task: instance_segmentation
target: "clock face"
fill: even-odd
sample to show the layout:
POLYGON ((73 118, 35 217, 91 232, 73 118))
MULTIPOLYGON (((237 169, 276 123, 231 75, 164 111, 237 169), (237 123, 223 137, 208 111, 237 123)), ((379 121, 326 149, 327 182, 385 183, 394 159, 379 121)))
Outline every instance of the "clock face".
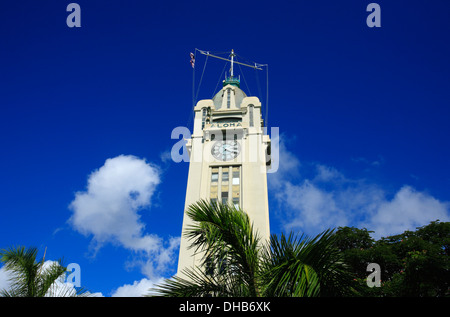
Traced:
POLYGON ((230 140, 231 141, 217 141, 213 146, 211 152, 213 156, 217 159, 224 161, 228 161, 233 159, 237 157, 237 156, 240 152, 240 146, 238 142, 230 140))

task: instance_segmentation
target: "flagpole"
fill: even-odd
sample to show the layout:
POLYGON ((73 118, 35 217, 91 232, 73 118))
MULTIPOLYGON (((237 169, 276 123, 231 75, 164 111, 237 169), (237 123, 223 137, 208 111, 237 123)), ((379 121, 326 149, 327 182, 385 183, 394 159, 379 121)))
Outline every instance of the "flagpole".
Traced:
POLYGON ((233 70, 234 59, 235 53, 234 55, 234 50, 232 49, 231 53, 230 57, 231 55, 231 77, 234 77, 234 68, 233 70))
MULTIPOLYGON (((195 65, 196 64, 192 65, 193 70, 192 87, 192 112, 195 106, 195 65)), ((197 49, 195 49, 194 56, 194 62, 195 60, 197 49)))

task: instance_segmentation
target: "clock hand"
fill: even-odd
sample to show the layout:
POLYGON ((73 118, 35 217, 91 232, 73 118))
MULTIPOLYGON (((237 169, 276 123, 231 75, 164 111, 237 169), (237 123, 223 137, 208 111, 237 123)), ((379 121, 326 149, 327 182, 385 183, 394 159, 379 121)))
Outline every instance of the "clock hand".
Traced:
POLYGON ((224 148, 224 151, 237 153, 238 151, 234 149, 224 148))

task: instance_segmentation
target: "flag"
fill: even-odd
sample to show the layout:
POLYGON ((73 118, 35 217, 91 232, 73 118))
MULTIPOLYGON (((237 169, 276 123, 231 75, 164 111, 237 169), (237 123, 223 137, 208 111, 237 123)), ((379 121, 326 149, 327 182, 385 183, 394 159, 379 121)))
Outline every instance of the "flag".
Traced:
POLYGON ((190 59, 191 57, 190 62, 193 69, 195 65, 195 57, 193 53, 191 51, 190 55, 190 59))

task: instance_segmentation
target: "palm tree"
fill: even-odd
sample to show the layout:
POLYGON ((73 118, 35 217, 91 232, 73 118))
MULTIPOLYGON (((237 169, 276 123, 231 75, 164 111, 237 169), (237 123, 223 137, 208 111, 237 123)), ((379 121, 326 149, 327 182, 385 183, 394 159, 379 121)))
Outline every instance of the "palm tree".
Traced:
POLYGON ((15 248, 4 249, 0 251, 0 261, 4 263, 4 268, 11 276, 11 285, 9 290, 6 289, 0 290, 0 296, 7 297, 62 297, 85 296, 90 295, 85 289, 76 289, 65 284, 56 282, 64 277, 66 270, 62 263, 61 259, 48 265, 44 265, 45 254, 41 261, 36 261, 38 250, 33 247, 27 249, 24 247, 19 247, 15 248))
POLYGON ((179 297, 202 296, 238 297, 243 296, 343 296, 352 292, 351 281, 346 265, 341 261, 341 255, 335 247, 333 231, 328 230, 311 239, 303 235, 299 237, 291 234, 287 237, 282 233, 279 237, 273 234, 267 243, 262 242, 245 212, 232 206, 202 200, 188 207, 186 213, 195 222, 185 235, 192 241, 191 247, 203 254, 202 266, 183 271, 186 278, 178 276, 166 280, 152 289, 152 296, 175 296, 179 297))

